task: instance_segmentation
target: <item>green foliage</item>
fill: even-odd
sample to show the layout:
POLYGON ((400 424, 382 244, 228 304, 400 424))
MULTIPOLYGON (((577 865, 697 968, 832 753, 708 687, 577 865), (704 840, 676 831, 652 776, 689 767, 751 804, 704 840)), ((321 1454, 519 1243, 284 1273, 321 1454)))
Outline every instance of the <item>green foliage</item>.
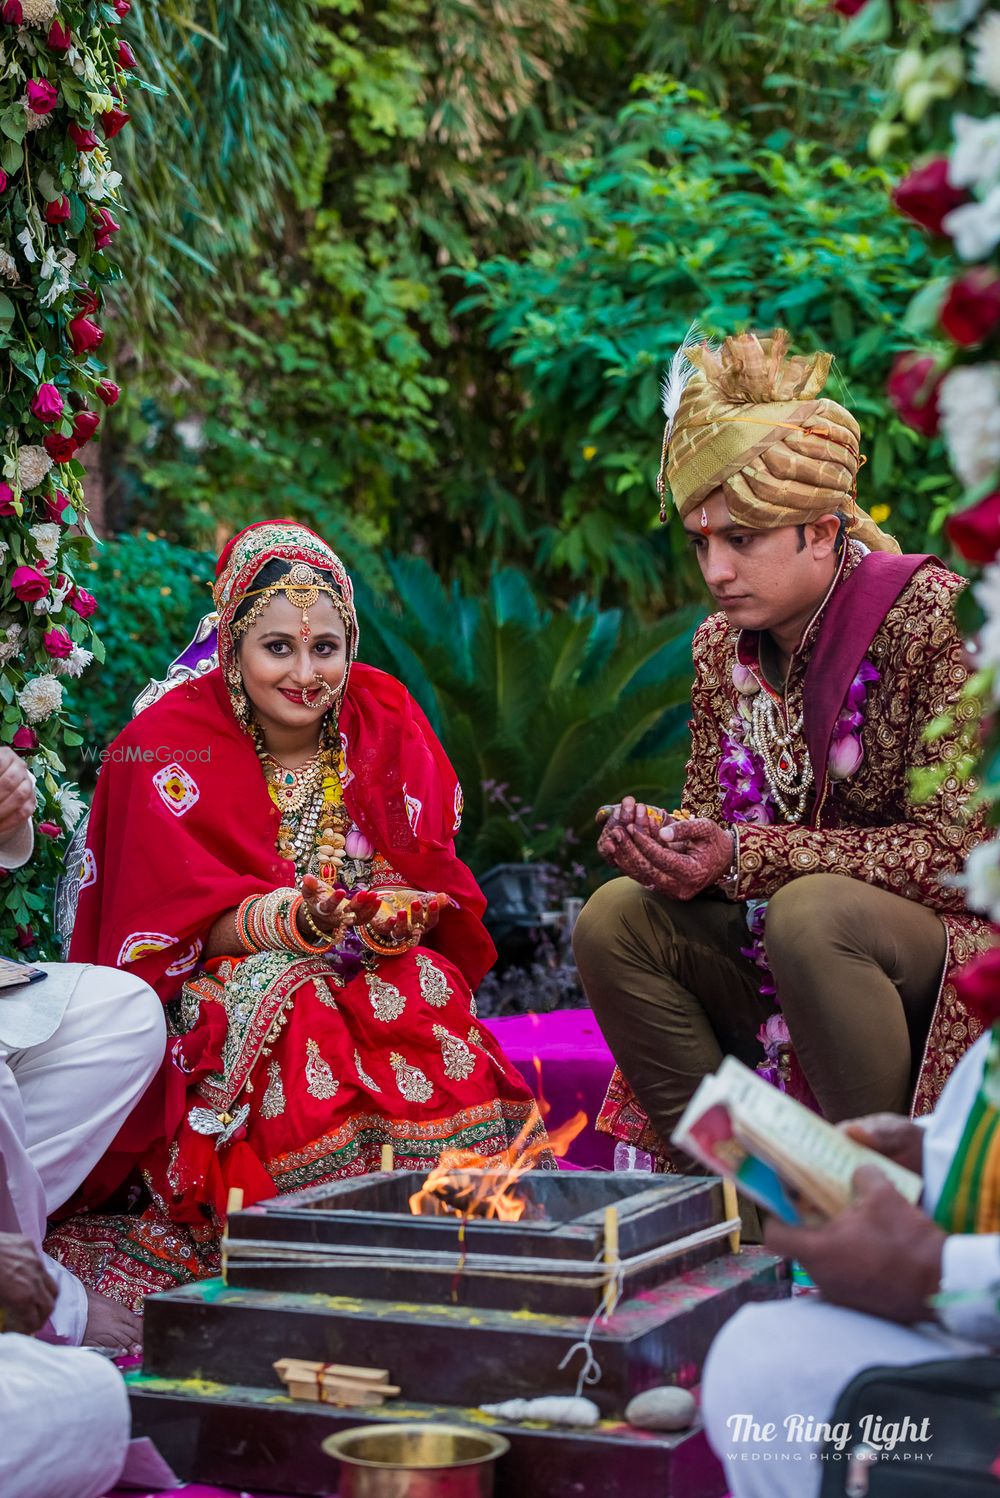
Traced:
MULTIPOLYGON (((524 393, 518 472, 501 470, 497 480, 515 493, 545 570, 598 581, 641 600, 658 594, 666 568, 653 510, 659 378, 669 352, 695 317, 710 333, 783 323, 803 347, 837 349, 843 398, 859 416, 870 461, 860 487, 864 504, 889 507, 903 540, 920 540, 926 524, 926 499, 912 492, 916 435, 887 413, 883 386, 893 355, 909 342, 900 322, 911 293, 937 268, 920 232, 886 213, 887 181, 882 171, 781 134, 757 143, 748 129, 677 83, 648 77, 618 120, 560 163, 562 179, 550 185, 536 209, 548 226, 547 242, 526 258, 496 257, 463 276, 470 293, 457 310, 487 320, 491 346, 510 359, 524 393)), ((922 464, 925 487, 948 484, 943 458, 922 464)), ((481 545, 497 527, 486 507, 477 519, 481 545)), ((675 527, 673 570, 683 568, 675 527)))
POLYGON ((477 872, 503 861, 545 860, 567 870, 594 870, 595 811, 630 792, 658 804, 674 804, 682 786, 691 673, 690 645, 699 614, 689 609, 645 628, 619 610, 603 610, 581 597, 559 612, 541 609, 525 574, 509 567, 494 574, 481 593, 446 588, 422 559, 404 558, 389 562, 393 591, 378 598, 360 586, 362 657, 399 675, 423 706, 456 766, 467 800, 458 849, 477 872))

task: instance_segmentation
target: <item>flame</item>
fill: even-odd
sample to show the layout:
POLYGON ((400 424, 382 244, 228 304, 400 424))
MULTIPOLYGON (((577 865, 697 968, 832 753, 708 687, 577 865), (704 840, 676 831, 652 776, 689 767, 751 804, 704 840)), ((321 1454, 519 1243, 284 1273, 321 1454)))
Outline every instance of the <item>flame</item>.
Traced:
POLYGON ((551 1133, 547 1139, 529 1144, 526 1137, 534 1125, 529 1121, 501 1160, 483 1157, 471 1151, 445 1151, 419 1190, 409 1197, 409 1208, 412 1215, 449 1215, 465 1218, 473 1217, 514 1223, 527 1214, 542 1215, 516 1188, 521 1176, 533 1168, 539 1156, 547 1151, 562 1155, 587 1124, 587 1115, 580 1110, 574 1117, 551 1133))

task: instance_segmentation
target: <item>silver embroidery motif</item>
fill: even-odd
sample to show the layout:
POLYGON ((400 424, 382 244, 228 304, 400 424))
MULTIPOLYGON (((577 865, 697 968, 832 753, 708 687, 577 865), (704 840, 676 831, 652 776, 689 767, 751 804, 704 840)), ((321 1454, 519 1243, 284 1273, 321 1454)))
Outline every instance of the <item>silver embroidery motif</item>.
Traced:
POLYGON ((318 1045, 314 1039, 308 1038, 306 1043, 307 1057, 305 1072, 307 1083, 307 1093, 319 1100, 329 1100, 335 1096, 339 1088, 339 1082, 334 1079, 330 1066, 322 1057, 318 1045))
POLYGON ((269 1081, 260 1106, 260 1116, 269 1119, 279 1116, 285 1112, 285 1097, 279 1064, 277 1060, 271 1060, 267 1068, 269 1081))
POLYGON ((369 1075, 363 1067, 358 1049, 354 1050, 354 1063, 359 1080, 369 1089, 376 1092, 383 1091, 369 1075))
POLYGON ((419 972, 420 994, 428 1004, 434 1007, 443 1007, 453 993, 445 975, 425 953, 417 953, 415 958, 419 972))
POLYGON ((475 1070, 476 1058, 466 1042, 459 1037, 454 1035, 441 1025, 435 1025, 432 1032, 441 1044, 445 1076, 453 1080, 465 1081, 475 1070))
POLYGON ((367 973, 366 979, 373 1011, 377 1019, 384 1023, 392 1022, 399 1018, 405 1007, 405 997, 397 987, 373 973, 367 973))
POLYGON ((390 1056, 390 1063, 395 1073, 398 1090, 406 1101, 426 1103, 432 1098, 434 1090, 433 1085, 422 1070, 406 1062, 399 1053, 393 1052, 390 1056))

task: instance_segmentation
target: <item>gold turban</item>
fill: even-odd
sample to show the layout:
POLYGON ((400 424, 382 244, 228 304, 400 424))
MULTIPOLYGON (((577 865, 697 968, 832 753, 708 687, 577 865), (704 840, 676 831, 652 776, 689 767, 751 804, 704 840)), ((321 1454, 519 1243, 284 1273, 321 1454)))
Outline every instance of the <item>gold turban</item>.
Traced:
POLYGON ((726 338, 717 351, 704 343, 685 350, 692 369, 664 443, 665 477, 682 520, 714 491, 721 489, 734 522, 757 530, 804 524, 839 510, 848 520, 848 533, 873 550, 900 551, 897 542, 880 530, 856 502, 856 478, 861 463, 859 426, 848 410, 829 398, 819 398, 829 376, 832 355, 790 356, 788 332, 779 329, 769 335, 742 334, 726 338))

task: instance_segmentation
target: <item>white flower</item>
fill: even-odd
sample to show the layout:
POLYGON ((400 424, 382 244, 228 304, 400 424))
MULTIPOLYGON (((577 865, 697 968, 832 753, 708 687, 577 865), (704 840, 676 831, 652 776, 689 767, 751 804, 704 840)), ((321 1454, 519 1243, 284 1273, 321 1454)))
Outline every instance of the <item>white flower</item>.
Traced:
POLYGON ((41 723, 62 707, 63 689, 61 684, 54 675, 46 673, 29 680, 18 694, 18 701, 26 718, 29 723, 41 723))
POLYGON ((956 187, 992 186, 1000 177, 1000 114, 978 119, 957 112, 952 120, 955 144, 950 157, 948 172, 949 182, 956 187))
POLYGON ((977 365, 961 366, 951 371, 942 381, 939 394, 942 427, 952 465, 966 487, 973 487, 991 478, 1000 463, 1000 363, 985 362, 977 365))
POLYGON ((96 154, 84 159, 78 177, 78 188, 92 201, 100 201, 106 197, 114 197, 122 180, 121 173, 112 169, 108 162, 96 154))
POLYGON ((932 0, 930 7, 932 25, 936 31, 956 33, 964 30, 976 17, 984 4, 984 0, 932 0))
POLYGON ((966 890, 966 900, 970 909, 988 915, 993 922, 1000 921, 1000 842, 994 840, 982 843, 971 852, 967 859, 964 872, 955 882, 966 890))
POLYGON ((19 278, 16 263, 12 255, 6 249, 0 248, 0 276, 11 282, 17 282, 19 278))
POLYGON ((60 786, 56 795, 56 799, 63 822, 71 832, 87 809, 86 801, 80 796, 75 783, 60 786))
MULTIPOLYGON (((979 581, 973 587, 974 595, 984 611, 985 619, 977 637, 975 657, 976 667, 987 669, 1000 667, 1000 563, 995 562, 986 566, 979 581)), ((998 692, 995 685, 994 696, 998 692)))
POLYGON ((7 665, 10 661, 18 658, 22 652, 24 643, 22 626, 17 623, 11 623, 6 627, 3 638, 0 642, 0 666, 7 665))
POLYGON ((47 29, 56 15, 57 9, 56 0, 22 0, 23 23, 42 29, 47 29))
POLYGON ((93 652, 75 644, 72 651, 67 658, 52 660, 52 667, 59 676, 78 678, 89 666, 93 659, 93 652))
POLYGON ((953 238, 956 250, 961 258, 968 261, 980 261, 989 257, 1000 240, 1000 186, 995 186, 983 202, 975 202, 963 205, 950 211, 942 220, 944 231, 953 238))
POLYGON ((36 548, 47 566, 53 565, 57 558, 61 529, 56 523, 47 522, 33 525, 29 529, 29 533, 35 541, 36 548))
POLYGON ((1000 93, 1000 13, 991 10, 983 17, 972 38, 973 57, 972 66, 972 75, 975 81, 996 93, 1000 93))
POLYGON ((200 417, 195 416, 184 419, 175 423, 174 428, 175 433, 185 448, 193 452, 201 451, 205 445, 204 423, 200 417))
POLYGON ((34 241, 29 227, 25 227, 16 237, 18 242, 22 245, 23 252, 26 260, 31 264, 37 263, 37 256, 35 249, 34 241))
POLYGON ((21 490, 28 491, 33 490, 43 482, 53 465, 53 461, 43 447, 35 445, 19 446, 17 464, 21 490))

